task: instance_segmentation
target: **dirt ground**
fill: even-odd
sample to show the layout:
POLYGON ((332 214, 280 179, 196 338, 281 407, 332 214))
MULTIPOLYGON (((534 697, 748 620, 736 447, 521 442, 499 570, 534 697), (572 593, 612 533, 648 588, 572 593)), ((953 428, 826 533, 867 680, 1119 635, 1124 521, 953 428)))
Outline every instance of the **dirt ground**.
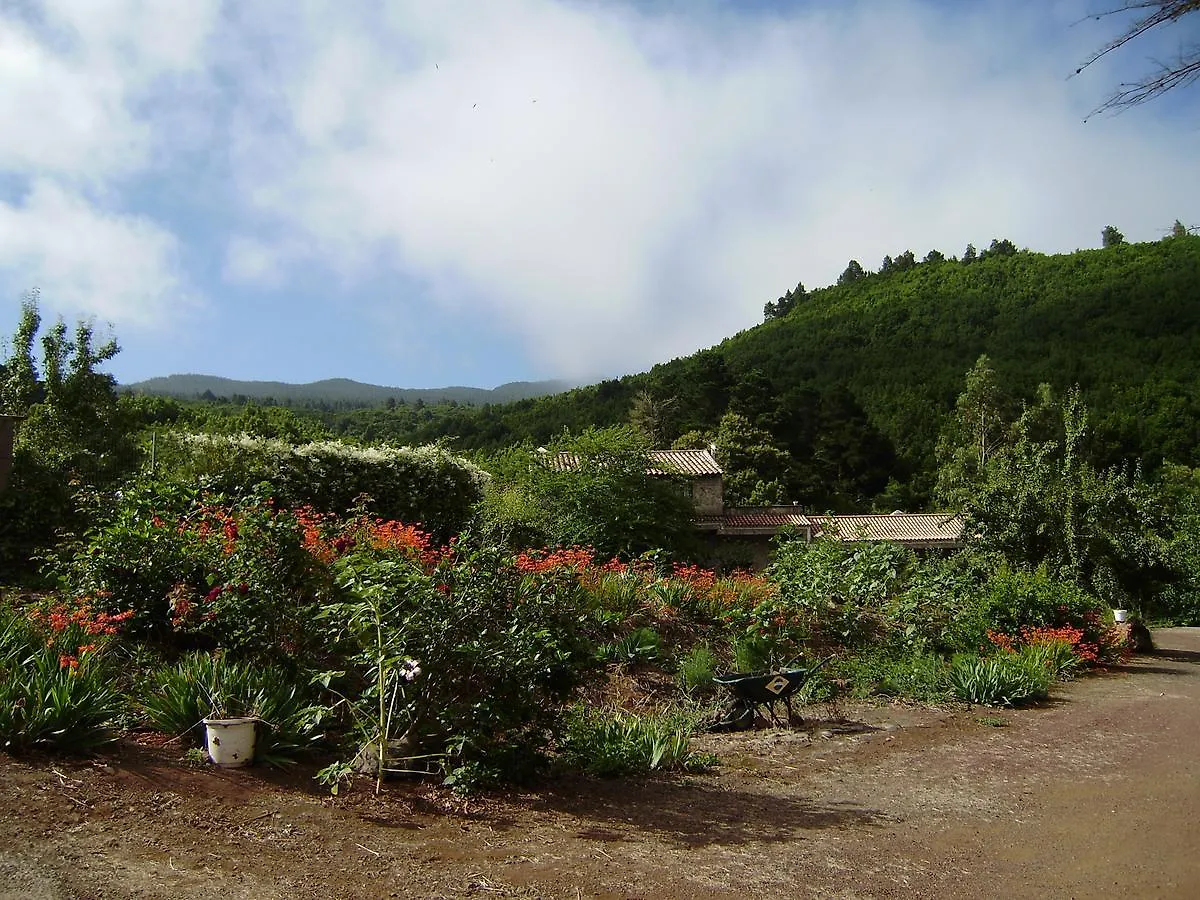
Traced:
POLYGON ((125 742, 101 760, 18 762, 0 754, 0 898, 264 898, 512 896, 517 897, 1196 897, 1200 886, 1200 629, 1169 629, 1154 634, 1160 650, 1116 671, 1062 686, 1047 706, 1019 711, 882 706, 845 709, 849 723, 835 723, 826 707, 813 707, 808 731, 779 729, 704 738, 724 761, 712 774, 666 779, 557 781, 536 791, 464 802, 429 786, 399 784, 377 799, 365 788, 331 799, 301 776, 261 769, 231 771, 189 764, 177 752, 125 742))

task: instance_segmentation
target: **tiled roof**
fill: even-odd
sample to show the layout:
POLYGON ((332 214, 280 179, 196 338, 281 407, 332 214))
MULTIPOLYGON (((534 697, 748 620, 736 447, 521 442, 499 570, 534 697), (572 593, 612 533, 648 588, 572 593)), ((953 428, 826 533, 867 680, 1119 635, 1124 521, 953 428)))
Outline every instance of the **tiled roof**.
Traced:
MULTIPOLYGON (((655 475, 679 474, 696 477, 721 476, 722 470, 709 450, 654 450, 649 453, 652 461, 646 474, 655 475)), ((541 454, 545 464, 554 471, 561 472, 573 471, 579 467, 579 456, 564 452, 541 454)))
POLYGON ((953 547, 961 544, 963 523, 960 517, 944 513, 895 513, 888 515, 844 515, 822 516, 809 515, 788 507, 745 507, 726 509, 724 515, 698 517, 697 524, 729 536, 771 534, 784 527, 810 530, 813 538, 825 535, 848 541, 890 541, 912 547, 953 547))
POLYGON ((943 513, 896 513, 888 515, 842 515, 825 517, 809 516, 815 535, 827 534, 846 540, 892 541, 903 544, 927 546, 955 546, 962 542, 963 521, 959 516, 943 513))
POLYGON ((680 474, 696 476, 719 476, 723 474, 720 466, 709 450, 653 450, 650 455, 655 464, 647 473, 656 475, 665 474, 680 474))
POLYGON ((723 517, 725 526, 733 528, 750 528, 754 529, 769 528, 777 529, 785 526, 804 527, 809 526, 809 517, 796 508, 780 507, 727 508, 723 517))

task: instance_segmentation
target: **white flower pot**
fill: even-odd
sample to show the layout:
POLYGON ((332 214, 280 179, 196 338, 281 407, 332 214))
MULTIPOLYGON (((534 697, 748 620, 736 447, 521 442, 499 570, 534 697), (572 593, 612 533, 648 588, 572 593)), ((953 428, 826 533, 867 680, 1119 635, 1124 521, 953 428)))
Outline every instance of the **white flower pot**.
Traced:
POLYGON ((1123 623, 1128 621, 1130 614, 1129 610, 1123 609, 1114 609, 1113 612, 1115 621, 1118 623, 1123 623))
POLYGON ((253 761, 257 730, 258 719, 253 717, 224 718, 211 718, 203 720, 207 734, 208 755, 212 762, 221 767, 228 768, 244 767, 253 761))

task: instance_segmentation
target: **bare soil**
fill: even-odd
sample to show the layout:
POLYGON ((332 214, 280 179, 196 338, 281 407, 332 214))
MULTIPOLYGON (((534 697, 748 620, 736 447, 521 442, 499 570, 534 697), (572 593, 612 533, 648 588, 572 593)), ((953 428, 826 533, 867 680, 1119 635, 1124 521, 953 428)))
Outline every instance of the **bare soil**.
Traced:
POLYGON ((532 791, 464 801, 429 785, 393 784, 378 798, 364 785, 333 799, 312 784, 308 772, 282 774, 265 769, 221 770, 186 762, 177 750, 127 739, 106 756, 92 761, 15 760, 0 754, 0 898, 263 898, 511 896, 516 897, 1195 897, 1200 889, 1200 763, 1200 629, 1168 629, 1154 634, 1159 650, 1117 670, 1062 686, 1048 705, 1019 711, 891 706, 848 708, 840 721, 825 706, 807 710, 809 728, 708 736, 703 742, 724 761, 712 774, 675 778, 555 781, 532 791))

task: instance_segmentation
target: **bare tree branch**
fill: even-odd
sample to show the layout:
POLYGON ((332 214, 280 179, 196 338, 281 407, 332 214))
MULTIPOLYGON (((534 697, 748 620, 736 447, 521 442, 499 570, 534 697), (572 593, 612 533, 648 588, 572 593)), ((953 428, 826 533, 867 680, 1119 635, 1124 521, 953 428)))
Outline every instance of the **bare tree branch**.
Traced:
MULTIPOLYGON (((1120 84, 1111 97, 1089 114, 1088 118, 1102 112, 1114 112, 1140 104, 1176 88, 1188 85, 1200 78, 1200 45, 1193 44, 1181 49, 1177 57, 1169 63, 1157 62, 1157 69, 1138 81, 1120 84)), ((1131 0, 1090 18, 1098 19, 1129 12, 1136 12, 1140 15, 1126 30, 1094 53, 1074 71, 1076 76, 1109 54, 1159 26, 1176 23, 1186 14, 1200 11, 1200 0, 1131 0)))

